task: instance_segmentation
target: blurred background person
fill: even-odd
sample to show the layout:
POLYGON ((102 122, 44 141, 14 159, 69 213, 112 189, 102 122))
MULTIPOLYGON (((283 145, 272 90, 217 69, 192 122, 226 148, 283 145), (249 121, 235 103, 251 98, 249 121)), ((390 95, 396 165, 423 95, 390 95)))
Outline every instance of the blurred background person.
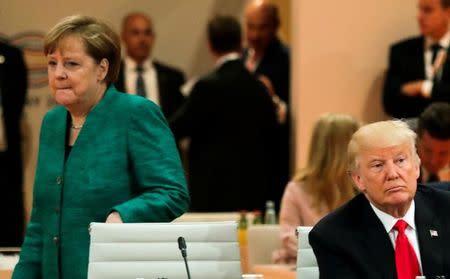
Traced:
POLYGON ((166 118, 169 118, 180 107, 184 100, 180 88, 185 82, 184 74, 179 70, 155 60, 152 56, 152 52, 156 37, 152 19, 147 15, 140 12, 134 12, 125 16, 122 22, 122 30, 121 35, 122 41, 125 45, 126 55, 121 64, 118 80, 115 84, 116 88, 121 91, 142 96, 151 100, 160 106, 166 118))
POLYGON ((311 139, 307 165, 296 174, 286 187, 281 204, 280 217, 282 248, 273 253, 273 262, 295 264, 297 253, 297 238, 294 230, 299 226, 313 226, 323 217, 352 198, 357 193, 348 174, 348 166, 347 147, 352 135, 359 127, 359 122, 349 115, 329 113, 321 116, 315 125, 311 139))
POLYGON ((44 118, 41 128, 39 152, 35 179, 32 214, 18 263, 13 274, 13 279, 46 278, 84 279, 87 275, 89 244, 89 223, 94 222, 168 222, 185 212, 188 206, 188 195, 180 161, 173 138, 163 115, 157 106, 146 99, 118 92, 111 84, 116 80, 120 62, 120 38, 106 25, 93 18, 84 16, 70 16, 62 20, 47 33, 44 42, 44 53, 47 57, 49 82, 52 94, 58 106, 49 111, 44 118))
POLYGON ((189 161, 189 183, 191 198, 191 211, 208 212, 263 209, 268 196, 272 172, 273 156, 272 151, 274 130, 276 125, 275 109, 262 83, 245 68, 240 58, 241 46, 241 29, 237 20, 229 16, 216 16, 208 22, 207 33, 209 50, 216 63, 214 71, 200 79, 195 85, 187 101, 171 120, 170 124, 177 140, 186 137, 190 138, 189 161))
POLYGON ((22 144, 21 127, 21 119, 24 106, 27 89, 27 70, 21 50, 10 45, 0 41, 0 152, 0 195, 3 199, 0 203, 0 212, 2 212, 2 228, 0 240, 0 247, 18 247, 22 244, 24 232, 23 178, 23 169, 21 145, 22 144))
POLYGON ((446 103, 438 102, 430 105, 420 116, 418 122, 417 137, 417 149, 421 162, 421 171, 419 179, 419 182, 427 182, 450 181, 450 104, 446 103))
POLYGON ((279 124, 277 134, 277 141, 273 147, 276 154, 273 172, 275 180, 271 182, 271 199, 275 200, 278 209, 284 188, 287 183, 289 178, 289 139, 290 123, 288 113, 288 109, 290 102, 290 55, 288 47, 277 37, 277 32, 280 26, 280 18, 277 6, 264 0, 256 0, 249 3, 245 11, 245 17, 246 35, 248 47, 243 51, 243 60, 248 70, 256 75, 266 86, 276 107, 279 124))
POLYGON ((417 19, 421 34, 420 36, 406 39, 393 45, 390 50, 388 70, 384 86, 383 99, 384 110, 389 115, 396 118, 417 118, 427 106, 436 101, 450 102, 450 61, 448 57, 448 49, 450 45, 450 34, 449 30, 450 16, 450 0, 417 0, 417 19))

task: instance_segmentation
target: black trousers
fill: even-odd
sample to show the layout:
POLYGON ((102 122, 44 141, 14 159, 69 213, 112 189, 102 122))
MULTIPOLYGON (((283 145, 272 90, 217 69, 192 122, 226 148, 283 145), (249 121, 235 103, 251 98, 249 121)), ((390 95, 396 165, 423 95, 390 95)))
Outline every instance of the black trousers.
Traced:
POLYGON ((16 156, 7 151, 5 152, 0 152, 0 223, 0 247, 19 247, 22 245, 24 233, 24 208, 23 204, 22 173, 22 167, 20 153, 16 156))

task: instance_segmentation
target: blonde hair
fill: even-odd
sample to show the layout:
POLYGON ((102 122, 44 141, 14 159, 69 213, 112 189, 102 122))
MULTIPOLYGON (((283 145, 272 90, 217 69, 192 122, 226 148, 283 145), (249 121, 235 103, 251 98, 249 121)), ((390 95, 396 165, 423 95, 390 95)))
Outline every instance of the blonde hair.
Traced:
POLYGON ((329 113, 321 116, 315 125, 310 142, 310 146, 307 163, 306 167, 300 170, 294 177, 295 181, 305 181, 305 190, 313 196, 313 202, 312 207, 317 208, 322 204, 326 204, 330 210, 335 209, 354 196, 355 189, 347 172, 348 168, 347 145, 350 140, 352 135, 360 126, 357 120, 350 116, 345 114, 337 114, 329 113))
POLYGON ((417 135, 406 123, 400 120, 389 120, 385 121, 375 122, 362 127, 356 132, 354 134, 348 145, 348 154, 350 162, 350 172, 355 170, 359 167, 358 156, 361 151, 374 148, 384 148, 404 144, 408 144, 410 148, 411 154, 417 164, 420 164, 420 160, 417 154, 415 143, 417 135))
POLYGON ((70 36, 75 36, 80 38, 84 45, 86 53, 94 59, 98 63, 100 63, 102 59, 106 59, 109 64, 108 72, 105 78, 105 82, 109 85, 117 80, 120 66, 121 49, 119 36, 106 24, 92 17, 80 15, 75 15, 64 18, 53 27, 46 35, 44 39, 44 54, 47 55, 53 53, 59 46, 60 41, 70 36))

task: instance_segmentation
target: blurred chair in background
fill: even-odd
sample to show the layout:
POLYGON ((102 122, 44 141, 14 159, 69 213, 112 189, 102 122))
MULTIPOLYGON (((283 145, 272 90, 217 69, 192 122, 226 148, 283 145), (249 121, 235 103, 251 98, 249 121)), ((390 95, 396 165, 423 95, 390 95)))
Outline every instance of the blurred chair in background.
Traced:
POLYGON ((296 233, 298 237, 297 275, 297 279, 319 279, 319 271, 317 261, 314 253, 309 243, 309 233, 312 227, 308 226, 300 226, 296 229, 296 233))

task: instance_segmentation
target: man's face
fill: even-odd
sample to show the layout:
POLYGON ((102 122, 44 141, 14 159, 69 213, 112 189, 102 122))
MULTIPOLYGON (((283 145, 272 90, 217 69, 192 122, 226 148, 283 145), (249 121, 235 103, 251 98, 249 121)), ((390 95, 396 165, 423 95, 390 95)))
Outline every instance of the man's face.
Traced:
POLYGON ((142 16, 137 15, 128 19, 122 31, 122 39, 126 46, 126 50, 128 55, 138 63, 142 62, 149 57, 150 54, 153 47, 154 40, 154 36, 152 24, 149 19, 142 16))
POLYGON ((418 164, 411 153, 411 147, 406 143, 404 144, 383 148, 370 148, 366 150, 362 150, 357 158, 359 163, 358 168, 352 173, 352 177, 359 190, 364 193, 369 200, 373 204, 379 209, 393 216, 396 216, 395 212, 402 209, 408 209, 411 202, 415 195, 417 185, 416 181, 420 173, 418 164))
POLYGON ((417 11, 417 18, 418 22, 422 35, 429 36, 435 40, 439 40, 447 31, 450 18, 450 8, 444 8, 441 4, 441 0, 418 0, 417 11))
POLYGON ((433 138, 426 130, 418 140, 417 147, 419 156, 421 160, 422 166, 430 173, 436 174, 443 168, 447 166, 450 162, 450 139, 445 140, 437 139, 433 138))
POLYGON ((268 15, 261 8, 253 7, 248 9, 245 16, 246 24, 246 31, 247 41, 250 47, 254 48, 258 52, 263 52, 267 47, 271 40, 275 37, 276 33, 276 27, 268 15))

